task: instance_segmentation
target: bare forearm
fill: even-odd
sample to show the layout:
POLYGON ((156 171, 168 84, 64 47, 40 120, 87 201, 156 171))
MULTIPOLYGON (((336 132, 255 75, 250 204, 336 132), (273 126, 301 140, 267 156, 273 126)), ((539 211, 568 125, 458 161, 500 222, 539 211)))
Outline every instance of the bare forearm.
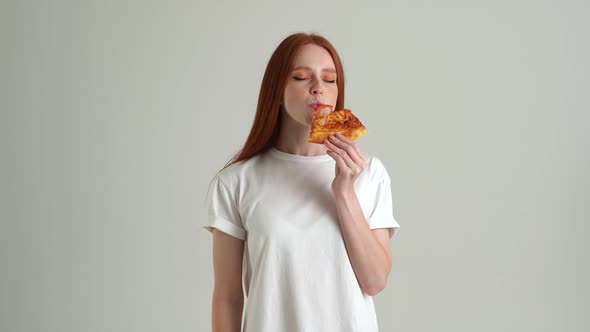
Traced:
POLYGON ((212 313, 212 332, 240 332, 241 328, 242 313, 243 307, 243 299, 229 300, 217 299, 213 296, 212 313))
POLYGON ((387 253, 386 249, 381 245, 373 233, 363 213, 355 191, 349 191, 347 192, 335 192, 334 194, 340 225, 350 261, 360 286, 367 294, 372 295, 376 294, 385 287, 391 268, 391 260, 387 253))

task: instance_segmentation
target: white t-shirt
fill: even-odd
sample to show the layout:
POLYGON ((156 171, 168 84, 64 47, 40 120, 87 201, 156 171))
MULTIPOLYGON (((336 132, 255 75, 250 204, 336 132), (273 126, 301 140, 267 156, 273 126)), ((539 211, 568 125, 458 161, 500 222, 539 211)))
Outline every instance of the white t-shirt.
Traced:
MULTIPOLYGON (((329 155, 305 156, 291 154, 272 148, 248 160, 233 164, 219 172, 213 179, 207 197, 209 219, 205 228, 210 231, 214 228, 246 241, 242 278, 245 295, 245 304, 242 331, 251 332, 313 332, 317 331, 368 332, 379 331, 372 297, 362 291, 352 268, 341 232, 331 187, 335 174, 335 162, 329 155)), ((355 183, 355 189, 363 211, 371 229, 390 228, 390 239, 399 227, 393 216, 389 175, 379 159, 371 156, 368 167, 360 174, 355 183)))

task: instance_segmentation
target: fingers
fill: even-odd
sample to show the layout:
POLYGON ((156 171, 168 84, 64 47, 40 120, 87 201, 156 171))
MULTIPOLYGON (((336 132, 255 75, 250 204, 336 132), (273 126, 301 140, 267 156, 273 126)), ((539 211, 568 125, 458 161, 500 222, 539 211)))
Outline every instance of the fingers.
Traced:
POLYGON ((344 166, 352 170, 356 173, 360 167, 360 166, 355 163, 347 153, 346 151, 339 147, 335 145, 332 141, 328 140, 324 143, 328 148, 331 151, 337 156, 341 159, 342 159, 345 164, 344 166))
POLYGON ((344 136, 340 134, 336 134, 335 136, 331 136, 326 141, 325 145, 331 150, 335 152, 343 158, 346 163, 350 168, 354 168, 358 167, 362 170, 367 166, 368 162, 366 158, 362 152, 360 148, 355 142, 344 136))
POLYGON ((367 159, 358 145, 358 144, 349 138, 339 133, 337 133, 336 136, 338 138, 342 141, 351 145, 363 161, 367 162, 367 159))
POLYGON ((331 136, 325 143, 326 147, 333 152, 342 159, 346 166, 352 170, 356 173, 360 173, 367 165, 368 163, 364 155, 356 143, 349 139, 339 134, 336 136, 331 136))
POLYGON ((346 169, 349 168, 349 167, 341 156, 335 152, 331 150, 328 150, 328 154, 334 159, 336 163, 338 168, 342 169, 346 169))

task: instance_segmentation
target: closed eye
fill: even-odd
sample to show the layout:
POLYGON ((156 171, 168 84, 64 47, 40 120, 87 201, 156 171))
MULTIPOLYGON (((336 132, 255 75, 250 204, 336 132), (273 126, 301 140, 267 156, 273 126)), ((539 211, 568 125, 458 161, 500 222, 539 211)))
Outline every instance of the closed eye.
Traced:
MULTIPOLYGON (((299 81, 303 81, 308 79, 309 78, 299 77, 293 77, 294 80, 299 81)), ((335 80, 324 80, 324 82, 329 83, 334 83, 337 81, 335 80)))

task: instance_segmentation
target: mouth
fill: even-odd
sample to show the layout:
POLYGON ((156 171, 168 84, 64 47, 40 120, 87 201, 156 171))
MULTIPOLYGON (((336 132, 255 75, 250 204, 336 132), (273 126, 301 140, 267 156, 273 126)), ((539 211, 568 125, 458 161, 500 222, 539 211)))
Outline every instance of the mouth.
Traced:
POLYGON ((326 105, 320 101, 317 100, 307 105, 314 110, 318 110, 316 109, 321 105, 326 105))

